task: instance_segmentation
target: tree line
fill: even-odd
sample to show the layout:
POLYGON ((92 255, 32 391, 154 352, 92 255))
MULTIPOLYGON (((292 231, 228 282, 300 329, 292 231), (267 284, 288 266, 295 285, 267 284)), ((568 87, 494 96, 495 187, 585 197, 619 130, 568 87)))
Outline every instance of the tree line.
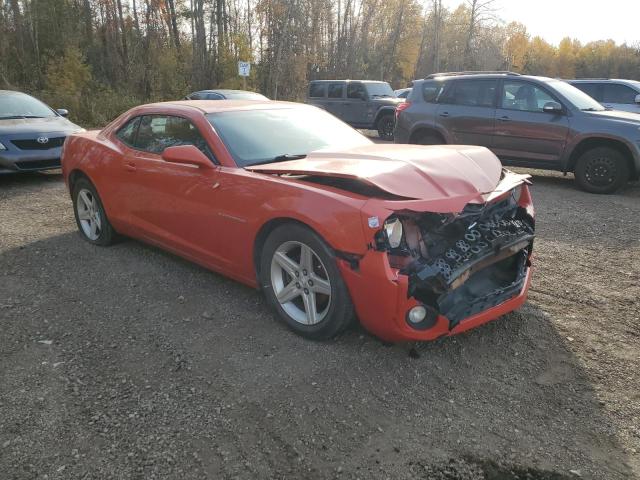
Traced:
POLYGON ((522 23, 503 23, 494 0, 463 0, 455 10, 443 7, 442 0, 430 0, 426 3, 416 0, 0 0, 0 88, 23 90, 36 95, 55 106, 70 108, 74 119, 86 126, 102 125, 133 105, 146 102, 182 98, 193 90, 218 87, 241 88, 243 83, 237 72, 237 61, 250 61, 253 67, 246 86, 275 99, 302 100, 308 80, 328 78, 360 78, 386 80, 397 89, 432 72, 485 69, 503 70, 565 78, 582 77, 611 77, 632 78, 640 76, 640 45, 618 45, 609 39, 585 44, 567 37, 556 46, 539 37, 532 37, 522 23))

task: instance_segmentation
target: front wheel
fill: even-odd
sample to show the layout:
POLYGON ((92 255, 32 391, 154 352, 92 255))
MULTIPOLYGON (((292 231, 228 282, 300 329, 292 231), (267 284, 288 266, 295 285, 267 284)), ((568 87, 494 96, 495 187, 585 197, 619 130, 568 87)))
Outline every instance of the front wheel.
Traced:
POLYGON ((590 193, 605 194, 613 193, 620 188, 628 181, 630 173, 628 165, 622 153, 615 149, 607 147, 597 147, 583 153, 578 160, 574 172, 576 181, 580 188, 590 193))
POLYGON ((309 229, 297 224, 288 224, 277 228, 268 237, 262 250, 260 264, 260 279, 266 298, 289 328, 303 337, 315 340, 324 340, 334 337, 348 326, 354 317, 354 311, 348 291, 338 269, 333 252, 319 236, 309 229))
POLYGON ((394 133, 395 121, 393 115, 385 115, 379 119, 378 124, 378 132, 380 139, 388 141, 392 141, 394 136, 393 133, 394 133))

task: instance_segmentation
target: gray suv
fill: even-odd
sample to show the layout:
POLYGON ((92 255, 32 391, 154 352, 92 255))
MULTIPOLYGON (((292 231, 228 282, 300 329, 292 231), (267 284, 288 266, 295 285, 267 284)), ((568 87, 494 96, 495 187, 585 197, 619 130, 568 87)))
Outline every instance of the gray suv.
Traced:
POLYGON ((567 80, 570 84, 586 93, 604 106, 605 108, 630 112, 640 114, 640 81, 617 79, 579 79, 577 80, 567 80))
POLYGON ((310 82, 307 92, 306 103, 323 108, 354 128, 377 130, 381 139, 388 140, 393 140, 395 109, 398 104, 405 101, 401 98, 397 98, 388 83, 379 81, 347 80, 317 80, 310 82))
POLYGON ((521 75, 508 72, 480 73, 464 73, 434 74, 423 80, 416 80, 406 103, 398 108, 395 132, 395 143, 436 144, 474 144, 488 147, 506 164, 511 165, 573 172, 580 188, 593 193, 612 193, 631 179, 638 179, 640 171, 640 118, 637 114, 607 110, 592 98, 564 81, 547 78, 521 75))

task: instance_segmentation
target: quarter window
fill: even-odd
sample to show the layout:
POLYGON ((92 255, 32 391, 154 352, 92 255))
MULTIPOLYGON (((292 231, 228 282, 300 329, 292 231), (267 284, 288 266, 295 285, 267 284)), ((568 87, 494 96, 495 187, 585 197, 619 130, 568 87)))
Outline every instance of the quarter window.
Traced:
POLYGON ((124 143, 130 146, 133 146, 135 142, 135 138, 137 133, 141 118, 142 117, 135 117, 127 122, 127 123, 116 132, 116 136, 124 143))
POLYGON ((328 98, 342 98, 343 94, 344 84, 340 83, 336 83, 338 84, 329 84, 328 89, 328 98))
POLYGON ((424 81, 422 87, 423 97, 425 102, 430 103, 437 103, 441 95, 444 88, 444 83, 440 82, 432 81, 424 81))
POLYGON ((325 96, 325 84, 323 83, 312 83, 310 86, 309 97, 314 98, 321 98, 325 96))
POLYGON ((494 107, 495 94, 497 86, 497 80, 487 80, 458 81, 453 84, 451 93, 447 95, 448 99, 447 103, 451 103, 456 105, 490 107, 494 107))
POLYGON ((635 104, 635 98, 638 93, 631 88, 620 84, 604 84, 603 103, 626 104, 635 104))
POLYGON ((535 112, 543 112, 544 105, 549 102, 556 102, 556 100, 545 91, 538 87, 532 84, 521 82, 505 81, 503 91, 501 102, 502 108, 512 110, 535 112))
POLYGON ((138 149, 160 155, 165 149, 173 146, 190 145, 194 145, 212 160, 214 160, 214 156, 206 142, 196 127, 189 121, 181 117, 160 115, 147 115, 142 117, 135 142, 134 146, 138 149))

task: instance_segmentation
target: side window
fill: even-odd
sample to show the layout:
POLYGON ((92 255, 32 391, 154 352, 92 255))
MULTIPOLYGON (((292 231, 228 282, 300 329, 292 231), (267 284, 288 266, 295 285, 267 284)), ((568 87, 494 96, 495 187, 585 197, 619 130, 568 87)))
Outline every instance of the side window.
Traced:
POLYGON ((347 87, 347 98, 354 99, 358 99, 365 100, 367 99, 367 95, 365 87, 360 83, 350 82, 347 87))
POLYGON ((493 107, 497 85, 497 80, 489 79, 487 80, 464 80, 456 81, 453 86, 453 91, 447 95, 449 102, 456 105, 472 106, 489 107, 493 107))
POLYGON ((605 103, 628 104, 634 104, 637 92, 631 88, 620 84, 604 84, 603 101, 605 103))
POLYGON ((333 83, 328 85, 328 98, 341 98, 343 97, 344 85, 343 83, 333 83))
POLYGON ((582 91, 594 99, 598 101, 602 101, 602 97, 600 94, 599 84, 593 83, 577 83, 572 85, 574 86, 582 91))
MULTIPOLYGON (((424 101, 428 103, 437 103, 444 89, 444 83, 440 82, 432 81, 424 81, 422 86, 422 90, 424 101)), ((411 91, 407 92, 410 93, 411 91)))
POLYGON ((214 162, 214 157, 212 152, 204 139, 196 127, 189 121, 181 117, 160 115, 146 115, 141 119, 135 144, 136 148, 160 155, 168 147, 184 145, 194 145, 214 162))
POLYGON ((216 93, 209 93, 206 95, 206 99, 209 100, 220 100, 225 98, 221 95, 216 93))
POLYGON ((127 122, 127 123, 116 132, 116 136, 124 143, 130 146, 134 146, 135 139, 140 123, 141 117, 135 117, 127 122))
POLYGON ((544 90, 532 84, 521 82, 509 81, 505 81, 501 101, 501 107, 505 109, 534 112, 543 112, 544 105, 548 102, 556 102, 557 100, 552 97, 544 90))
POLYGON ((325 85, 327 84, 321 83, 313 83, 310 85, 309 96, 311 98, 321 98, 325 97, 325 85))

